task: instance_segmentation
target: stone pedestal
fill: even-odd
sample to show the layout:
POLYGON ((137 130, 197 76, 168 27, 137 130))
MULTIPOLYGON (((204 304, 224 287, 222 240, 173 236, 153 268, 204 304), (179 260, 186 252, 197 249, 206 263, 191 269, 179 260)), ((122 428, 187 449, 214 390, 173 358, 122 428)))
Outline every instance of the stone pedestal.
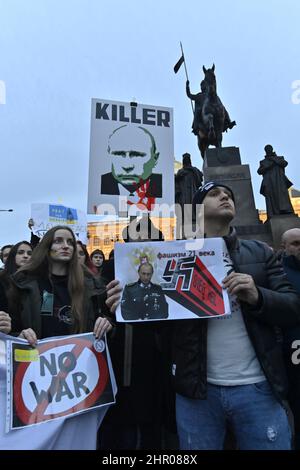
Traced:
POLYGON ((266 242, 276 250, 280 248, 281 237, 284 232, 292 228, 300 228, 300 219, 296 214, 274 216, 263 224, 260 220, 255 206, 249 165, 242 164, 239 149, 236 147, 225 147, 221 148, 213 148, 207 150, 203 165, 204 183, 211 180, 225 184, 232 189, 235 197, 236 215, 231 225, 235 226, 239 237, 245 239, 255 239, 266 242))
POLYGON ((203 171, 205 182, 212 180, 228 185, 232 189, 235 196, 236 216, 231 224, 235 227, 240 238, 249 239, 257 239, 272 245, 270 228, 260 221, 255 205, 254 199, 249 165, 242 165, 238 147, 223 147, 219 148, 208 149, 204 160, 203 171))
POLYGON ((203 168, 220 167, 227 166, 242 165, 241 161, 239 149, 238 147, 222 147, 218 148, 213 148, 207 149, 205 157, 203 164, 203 168))
POLYGON ((245 165, 241 164, 240 153, 238 147, 224 147, 226 148, 207 149, 206 156, 204 163, 203 170, 205 182, 212 180, 221 182, 227 185, 232 189, 235 196, 236 208, 236 216, 233 222, 234 226, 255 225, 261 225, 258 215, 258 211, 256 210, 252 187, 250 171, 249 165, 245 165))
POLYGON ((273 241, 273 246, 276 250, 280 249, 281 241, 282 234, 286 231, 293 228, 300 228, 300 218, 296 215, 278 215, 271 218, 267 220, 264 225, 266 226, 271 233, 273 241))

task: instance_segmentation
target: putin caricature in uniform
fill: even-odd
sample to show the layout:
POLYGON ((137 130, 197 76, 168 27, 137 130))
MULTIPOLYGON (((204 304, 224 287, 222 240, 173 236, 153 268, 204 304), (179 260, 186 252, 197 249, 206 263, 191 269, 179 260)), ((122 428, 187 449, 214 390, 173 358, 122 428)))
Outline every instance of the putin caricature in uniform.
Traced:
POLYGON ((157 284, 152 283, 151 280, 153 273, 153 267, 150 263, 146 262, 140 265, 138 271, 139 277, 138 281, 126 285, 124 289, 121 304, 121 313, 124 320, 149 320, 166 319, 168 316, 168 304, 166 301, 162 288, 157 284))

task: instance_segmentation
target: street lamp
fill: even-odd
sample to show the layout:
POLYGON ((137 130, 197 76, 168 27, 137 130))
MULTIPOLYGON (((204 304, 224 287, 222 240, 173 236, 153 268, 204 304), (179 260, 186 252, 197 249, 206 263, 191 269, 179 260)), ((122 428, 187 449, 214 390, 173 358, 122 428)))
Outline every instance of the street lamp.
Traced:
POLYGON ((4 211, 9 212, 13 212, 13 209, 0 209, 1 212, 6 212, 4 211))

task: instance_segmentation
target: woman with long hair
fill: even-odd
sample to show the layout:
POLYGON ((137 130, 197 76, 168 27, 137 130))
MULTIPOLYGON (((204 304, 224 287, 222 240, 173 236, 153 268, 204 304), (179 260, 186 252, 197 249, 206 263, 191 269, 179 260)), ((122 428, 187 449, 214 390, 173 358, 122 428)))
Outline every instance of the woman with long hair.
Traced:
MULTIPOLYGON (((19 269, 12 278, 14 285, 13 297, 18 298, 17 307, 12 316, 12 331, 35 346, 37 339, 83 333, 93 331, 96 338, 100 338, 113 327, 106 316, 110 313, 105 304, 106 296, 106 287, 103 281, 94 277, 78 260, 76 240, 72 230, 63 226, 55 226, 47 232, 33 252, 31 260, 19 269)), ((5 433, 5 419, 0 425, 0 449, 63 450, 70 450, 74 449, 89 450, 96 449, 97 437, 97 432, 107 409, 109 404, 102 407, 93 407, 84 413, 66 417, 62 416, 30 428, 30 433, 27 427, 11 433, 5 433)), ((0 415, 5 415, 5 396, 2 379, 2 390, 0 390, 0 415)), ((1 373, 4 365, 0 363, 0 369, 1 373)), ((67 381, 65 387, 67 391, 67 381)))
POLYGON ((4 268, 0 273, 0 332, 8 334, 11 330, 11 316, 8 312, 12 313, 11 310, 13 306, 8 304, 8 296, 12 288, 12 284, 11 277, 17 270, 23 266, 30 260, 32 253, 32 248, 30 244, 26 241, 22 241, 14 245, 10 245, 10 250, 6 260, 4 268))
POLYGON ((13 316, 13 331, 20 331, 20 337, 28 340, 30 344, 34 345, 38 338, 42 338, 87 332, 92 330, 97 338, 112 329, 111 323, 104 315, 109 313, 105 303, 105 285, 100 278, 96 281, 92 275, 79 264, 77 253, 76 240, 72 230, 64 226, 55 226, 48 231, 33 252, 31 260, 26 265, 22 266, 13 278, 14 283, 20 296, 21 307, 17 315, 13 316))
POLYGON ((8 244, 3 246, 2 247, 0 251, 0 259, 2 262, 4 266, 10 251, 13 246, 12 244, 8 244))
POLYGON ((20 241, 11 248, 5 263, 4 270, 3 270, 6 274, 11 275, 13 274, 20 268, 30 261, 32 254, 32 247, 30 243, 26 241, 20 241))

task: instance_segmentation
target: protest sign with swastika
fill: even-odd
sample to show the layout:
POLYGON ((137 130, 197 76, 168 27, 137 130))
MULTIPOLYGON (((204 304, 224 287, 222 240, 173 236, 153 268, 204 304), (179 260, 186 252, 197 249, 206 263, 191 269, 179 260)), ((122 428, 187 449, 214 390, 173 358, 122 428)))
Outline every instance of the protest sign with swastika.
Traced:
POLYGON ((224 316, 231 314, 227 291, 222 288, 222 281, 228 273, 227 258, 227 249, 223 238, 172 241, 160 243, 156 242, 121 244, 115 244, 115 255, 116 277, 124 288, 120 305, 116 311, 117 321, 139 321, 208 318, 224 316))

